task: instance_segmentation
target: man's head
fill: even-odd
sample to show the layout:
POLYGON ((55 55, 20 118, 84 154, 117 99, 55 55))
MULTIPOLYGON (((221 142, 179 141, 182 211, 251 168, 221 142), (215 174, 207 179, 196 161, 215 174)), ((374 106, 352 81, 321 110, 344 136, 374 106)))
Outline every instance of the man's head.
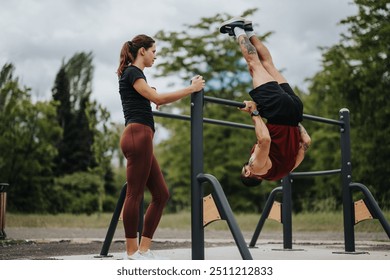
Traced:
POLYGON ((244 185, 248 187, 252 187, 260 185, 262 181, 258 176, 255 176, 250 172, 248 162, 246 162, 243 166, 241 174, 241 180, 244 185))

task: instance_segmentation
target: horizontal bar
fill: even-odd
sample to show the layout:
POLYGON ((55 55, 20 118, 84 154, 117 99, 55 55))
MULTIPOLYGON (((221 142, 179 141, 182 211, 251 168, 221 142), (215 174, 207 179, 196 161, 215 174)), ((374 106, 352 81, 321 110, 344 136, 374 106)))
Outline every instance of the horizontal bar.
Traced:
POLYGON ((186 115, 180 115, 176 114, 168 113, 157 111, 152 111, 153 115, 155 116, 169 118, 183 120, 190 121, 191 119, 191 117, 186 115))
POLYGON ((202 120, 206 123, 220 125, 232 127, 247 129, 249 129, 253 130, 254 128, 254 126, 253 125, 249 125, 237 123, 225 121, 218 120, 205 118, 202 120))
POLYGON ((336 169, 332 170, 318 171, 300 172, 294 172, 289 175, 293 178, 298 177, 321 176, 324 175, 328 175, 337 174, 341 173, 341 169, 336 169))
MULTIPOLYGON (((230 100, 212 97, 208 96, 204 96, 204 100, 208 102, 218 104, 236 107, 240 108, 244 108, 245 106, 244 102, 239 102, 230 100)), ((342 121, 330 119, 325 118, 311 115, 303 114, 303 118, 309 120, 325 123, 329 124, 333 124, 341 126, 344 124, 342 121)))
POLYGON ((316 116, 311 115, 303 114, 303 119, 305 119, 319 122, 328 124, 332 124, 342 126, 344 125, 344 122, 342 121, 330 119, 316 116))
MULTIPOLYGON (((302 177, 329 175, 341 173, 341 169, 335 169, 333 170, 318 171, 302 172, 294 172, 289 175, 293 178, 300 177, 302 177)), ((231 122, 212 119, 206 118, 202 119, 206 123, 226 126, 247 129, 254 129, 254 126, 231 122)), ((186 115, 181 115, 156 111, 153 111, 153 115, 158 117, 162 117, 182 120, 189 121, 191 120, 191 117, 186 115)))
MULTIPOLYGON (((250 125, 225 121, 218 120, 207 118, 203 118, 203 121, 206 123, 231 127, 247 129, 254 129, 254 126, 250 125)), ((163 117, 176 119, 190 121, 192 117, 185 115, 179 115, 170 113, 166 113, 157 111, 153 111, 153 115, 159 117, 163 117)))
POLYGON ((240 102, 224 99, 218 98, 206 96, 204 96, 204 100, 210 102, 210 103, 214 103, 224 105, 232 106, 242 108, 246 107, 244 106, 246 105, 242 102, 240 102))

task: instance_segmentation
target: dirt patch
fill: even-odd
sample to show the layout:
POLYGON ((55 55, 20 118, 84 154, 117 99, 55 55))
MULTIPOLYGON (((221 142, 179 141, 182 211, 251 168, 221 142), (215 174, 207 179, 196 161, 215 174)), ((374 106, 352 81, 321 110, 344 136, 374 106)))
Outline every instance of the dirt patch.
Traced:
MULTIPOLYGON (((39 260, 52 259, 58 256, 81 255, 94 255, 99 256, 104 242, 94 241, 86 243, 75 243, 69 240, 50 242, 40 242, 20 240, 4 240, 0 242, 0 260, 13 260, 20 259, 31 260, 39 260)), ((162 242, 153 242, 151 250, 162 250, 182 248, 191 248, 191 242, 185 241, 181 242, 167 241, 162 242)), ((111 252, 118 252, 125 251, 125 245, 124 241, 115 241, 111 243, 108 254, 111 252)), ((228 242, 215 244, 206 242, 205 246, 211 247, 232 244, 228 242)))
MULTIPOLYGON (((50 259, 57 256, 93 254, 100 255, 103 243, 94 241, 89 243, 74 243, 70 241, 63 241, 43 243, 33 241, 15 240, 9 241, 0 241, 0 260, 23 259, 35 260, 50 259)), ((188 248, 192 245, 188 242, 182 242, 179 244, 176 242, 154 242, 152 249, 156 250, 178 248, 188 248)), ((117 252, 124 251, 125 246, 123 242, 112 242, 109 252, 117 252)))

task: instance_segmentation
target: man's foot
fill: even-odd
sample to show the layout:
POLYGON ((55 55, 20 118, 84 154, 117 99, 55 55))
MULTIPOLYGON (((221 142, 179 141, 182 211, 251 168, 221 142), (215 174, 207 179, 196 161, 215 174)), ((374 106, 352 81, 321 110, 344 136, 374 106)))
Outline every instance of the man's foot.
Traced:
MULTIPOLYGON (((219 32, 223 34, 227 33, 230 36, 235 36, 234 32, 234 28, 237 27, 244 29, 244 27, 245 19, 240 17, 236 17, 222 23, 219 29, 221 31, 219 32)), ((251 21, 250 24, 251 26, 251 21)))
POLYGON ((254 31, 253 28, 252 23, 253 22, 249 20, 245 20, 244 23, 243 29, 246 31, 254 31))

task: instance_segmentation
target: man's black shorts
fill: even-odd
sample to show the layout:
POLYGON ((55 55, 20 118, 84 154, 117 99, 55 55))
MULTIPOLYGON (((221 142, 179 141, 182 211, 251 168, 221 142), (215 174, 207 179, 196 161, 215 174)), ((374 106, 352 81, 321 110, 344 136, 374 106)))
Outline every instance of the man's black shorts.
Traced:
POLYGON ((302 121, 303 109, 303 105, 299 97, 294 92, 288 83, 279 84, 275 81, 272 81, 259 86, 251 91, 249 93, 255 103, 257 103, 258 110, 263 118, 267 119, 267 122, 271 124, 288 125, 296 126, 302 121))

